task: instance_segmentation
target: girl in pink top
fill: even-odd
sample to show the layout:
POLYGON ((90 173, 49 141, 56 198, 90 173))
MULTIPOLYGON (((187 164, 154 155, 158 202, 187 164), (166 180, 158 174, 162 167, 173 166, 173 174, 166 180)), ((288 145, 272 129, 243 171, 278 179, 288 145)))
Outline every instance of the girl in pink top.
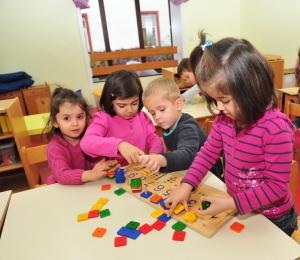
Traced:
POLYGON ((141 111, 143 106, 142 98, 143 89, 139 78, 134 71, 119 70, 112 73, 107 77, 99 103, 102 111, 97 112, 93 115, 91 124, 87 129, 85 134, 81 141, 81 148, 87 154, 92 157, 104 156, 118 161, 123 166, 130 164, 139 162, 139 156, 145 154, 146 149, 151 153, 156 153, 163 152, 163 145, 162 141, 156 134, 156 130, 151 120, 147 114, 141 111))
POLYGON ((290 120, 277 109, 277 102, 276 89, 273 82, 274 72, 268 61, 253 47, 249 41, 243 39, 225 38, 213 44, 206 39, 206 35, 202 32, 200 33, 201 45, 195 48, 190 57, 191 64, 197 81, 207 100, 209 110, 213 113, 215 107, 219 111, 207 140, 198 153, 183 179, 180 187, 171 191, 169 198, 165 200, 165 205, 170 207, 170 215, 178 203, 182 203, 188 212, 187 202, 190 196, 191 191, 195 190, 223 150, 225 159, 224 177, 228 193, 232 196, 225 198, 206 196, 202 196, 201 200, 211 202, 210 207, 204 210, 195 210, 200 215, 215 215, 230 209, 237 209, 241 216, 254 211, 263 215, 290 236, 297 228, 297 215, 295 211, 292 197, 289 187, 292 166, 294 134, 294 128, 290 120))
POLYGON ((80 95, 69 89, 59 87, 54 90, 51 100, 50 107, 50 117, 47 125, 45 129, 47 133, 47 137, 50 142, 49 143, 47 149, 48 164, 52 174, 47 178, 47 184, 59 183, 62 184, 82 184, 89 181, 93 181, 104 178, 107 174, 107 170, 113 165, 117 163, 117 161, 106 161, 102 158, 97 158, 93 159, 83 153, 79 145, 81 137, 82 137, 89 123, 90 119, 89 108, 84 98, 80 95))

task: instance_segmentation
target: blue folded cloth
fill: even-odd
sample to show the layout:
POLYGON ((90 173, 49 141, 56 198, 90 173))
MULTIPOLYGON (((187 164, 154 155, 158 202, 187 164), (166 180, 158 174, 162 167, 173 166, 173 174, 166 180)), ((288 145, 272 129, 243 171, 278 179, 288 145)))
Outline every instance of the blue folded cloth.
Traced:
POLYGON ((21 71, 12 73, 4 74, 0 74, 0 93, 5 93, 20 89, 20 88, 27 87, 31 86, 34 82, 32 79, 32 77, 25 72, 21 71))

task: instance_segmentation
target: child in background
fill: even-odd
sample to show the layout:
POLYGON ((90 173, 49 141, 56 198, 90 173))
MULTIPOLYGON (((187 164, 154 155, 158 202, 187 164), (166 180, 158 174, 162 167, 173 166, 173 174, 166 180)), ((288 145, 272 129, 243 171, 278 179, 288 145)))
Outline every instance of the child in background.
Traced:
POLYGON ((211 112, 215 106, 220 112, 213 124, 211 132, 206 142, 200 151, 183 179, 180 187, 173 190, 165 201, 165 205, 170 207, 169 216, 180 201, 188 212, 187 202, 190 196, 191 191, 195 190, 223 149, 226 157, 226 163, 224 176, 228 193, 233 197, 221 198, 202 195, 201 199, 212 203, 206 210, 195 210, 200 215, 215 215, 230 209, 236 208, 241 215, 255 211, 263 215, 290 236, 297 228, 297 215, 295 211, 292 197, 289 187, 290 182, 293 156, 292 150, 294 139, 294 128, 290 120, 278 110, 277 105, 276 89, 273 82, 274 74, 273 70, 269 63, 246 39, 225 38, 213 44, 205 39, 206 35, 202 32, 200 33, 201 45, 190 55, 196 55, 192 60, 198 60, 197 64, 192 64, 195 69, 195 75, 207 100, 211 112))
MULTIPOLYGON (((184 170, 189 168, 199 150, 203 145, 207 139, 207 135, 192 116, 188 114, 182 113, 183 101, 180 91, 176 83, 170 79, 162 77, 160 77, 149 83, 142 96, 144 105, 152 116, 156 123, 163 128, 163 138, 167 148, 171 151, 157 154, 145 155, 140 156, 140 161, 153 172, 158 172, 165 173, 184 170)), ((222 163, 220 157, 210 170, 212 172, 220 179, 223 171, 222 168, 222 163)))
POLYGON ((88 128, 81 142, 81 147, 84 152, 92 157, 105 156, 116 160, 123 166, 134 163, 139 162, 139 156, 145 154, 145 150, 148 149, 150 153, 158 153, 163 151, 163 142, 156 134, 156 130, 151 120, 147 114, 141 111, 143 106, 142 99, 143 89, 139 78, 134 71, 119 70, 112 73, 107 77, 99 103, 103 111, 96 112, 93 116, 91 125, 88 128))
POLYGON ((203 98, 201 91, 199 87, 196 82, 193 72, 191 70, 188 58, 183 58, 185 59, 182 59, 178 66, 177 71, 178 75, 192 86, 192 87, 183 93, 182 95, 184 99, 185 104, 188 104, 199 103, 198 99, 195 98, 196 94, 197 95, 202 98, 203 98))
MULTIPOLYGON (((294 73, 296 79, 296 83, 297 87, 300 87, 300 49, 299 47, 298 54, 298 59, 296 61, 294 73)), ((300 128, 300 117, 296 117, 294 121, 293 122, 293 123, 296 127, 297 129, 300 128)), ((298 100, 298 104, 300 104, 300 95, 299 95, 300 93, 298 92, 299 97, 298 100)), ((296 134, 299 135, 298 130, 296 134)))
POLYGON ((90 158, 82 152, 79 143, 88 125, 90 118, 88 105, 82 96, 69 89, 59 87, 54 90, 51 100, 50 107, 50 117, 48 122, 44 131, 47 130, 47 138, 50 141, 47 148, 47 154, 49 167, 52 173, 47 180, 47 184, 52 184, 57 182, 61 184, 82 184, 89 181, 93 181, 104 178, 107 174, 107 170, 113 165, 117 164, 117 161, 106 161, 103 159, 99 162, 90 158))

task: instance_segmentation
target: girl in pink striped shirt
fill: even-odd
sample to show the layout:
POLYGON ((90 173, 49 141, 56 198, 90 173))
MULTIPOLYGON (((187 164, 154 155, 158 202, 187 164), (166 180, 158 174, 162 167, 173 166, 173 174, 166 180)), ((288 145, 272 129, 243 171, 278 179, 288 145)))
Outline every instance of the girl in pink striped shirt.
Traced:
POLYGON ((187 202, 191 193, 199 184, 220 155, 222 149, 226 160, 224 175, 227 191, 232 197, 224 198, 202 196, 201 200, 211 202, 210 207, 205 210, 195 210, 200 215, 214 215, 235 208, 243 215, 254 211, 265 216, 286 233, 290 236, 297 228, 297 214, 294 209, 293 199, 289 187, 293 154, 292 150, 294 139, 294 127, 290 120, 277 109, 276 89, 273 82, 274 72, 268 61, 259 53, 251 43, 243 39, 225 38, 213 44, 207 40, 204 33, 200 31, 201 44, 193 50, 190 59, 192 69, 202 91, 207 100, 208 109, 213 113, 215 107, 220 111, 215 120, 210 134, 205 144, 201 148, 183 179, 180 187, 172 191, 164 203, 170 207, 169 216, 180 201, 188 212, 187 202))

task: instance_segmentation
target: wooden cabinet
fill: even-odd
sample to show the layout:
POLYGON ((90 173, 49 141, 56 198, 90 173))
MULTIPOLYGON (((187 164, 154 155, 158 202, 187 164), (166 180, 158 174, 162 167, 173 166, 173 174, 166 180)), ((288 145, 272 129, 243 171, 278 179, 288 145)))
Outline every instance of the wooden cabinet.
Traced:
POLYGON ((182 79, 180 77, 177 73, 177 67, 170 67, 168 68, 162 68, 162 76, 168 78, 172 80, 179 85, 180 91, 183 92, 192 87, 186 82, 182 79), (181 81, 181 84, 179 84, 179 81, 181 81))
POLYGON ((33 87, 26 89, 22 89, 22 91, 27 110, 28 115, 38 114, 43 113, 49 112, 50 110, 50 98, 51 98, 49 86, 41 86, 37 87, 33 87))
POLYGON ((19 99, 19 100, 24 117, 26 114, 27 116, 27 112, 23 96, 22 90, 14 90, 16 91, 7 92, 9 93, 0 94, 0 100, 12 99, 16 97, 20 98, 19 99))
POLYGON ((264 57, 267 58, 271 65, 274 71, 274 84, 277 89, 282 89, 283 87, 284 68, 284 60, 278 55, 268 54, 264 54, 264 57))

